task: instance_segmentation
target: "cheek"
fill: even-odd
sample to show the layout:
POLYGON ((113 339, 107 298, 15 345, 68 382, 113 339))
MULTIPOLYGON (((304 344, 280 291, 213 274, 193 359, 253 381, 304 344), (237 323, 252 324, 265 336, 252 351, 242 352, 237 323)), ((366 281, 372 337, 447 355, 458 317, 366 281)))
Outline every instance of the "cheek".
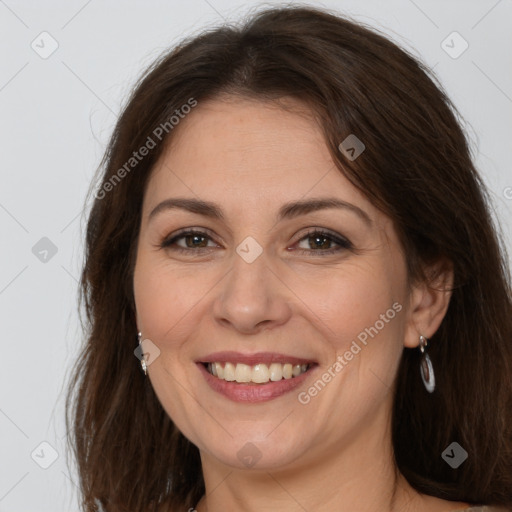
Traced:
POLYGON ((179 329, 181 323, 186 322, 187 315, 192 312, 194 308, 205 294, 209 287, 203 283, 199 286, 197 275, 183 271, 179 272, 175 269, 171 269, 160 262, 152 262, 150 258, 141 257, 135 268, 134 277, 134 291, 137 313, 144 336, 154 338, 156 342, 165 344, 167 339, 174 337, 173 333, 175 329, 179 329))
POLYGON ((333 414, 342 417, 349 411, 356 417, 364 416, 382 401, 392 386, 403 348, 401 340, 403 307, 399 288, 394 285, 392 276, 377 264, 364 268, 350 269, 342 273, 333 273, 323 288, 310 297, 308 303, 316 306, 312 309, 318 318, 317 322, 328 343, 330 351, 328 372, 335 375, 322 403, 318 401, 317 405, 320 409, 332 407, 333 414))
POLYGON ((193 286, 193 278, 173 271, 158 261, 152 260, 150 255, 142 254, 137 261, 134 271, 134 291, 138 322, 144 337, 155 343, 159 350, 158 357, 149 370, 148 377, 159 400, 169 416, 182 426, 186 427, 189 414, 185 413, 190 405, 187 400, 188 394, 183 395, 181 381, 185 381, 186 372, 191 370, 185 364, 191 365, 190 361, 185 362, 181 352, 191 326, 194 305, 200 300, 197 296, 202 288, 204 296, 204 287, 193 286))
POLYGON ((393 381, 403 347, 401 340, 403 319, 399 276, 390 273, 389 268, 385 268, 385 261, 374 261, 347 265, 341 270, 331 272, 329 277, 316 282, 319 286, 310 287, 312 291, 306 302, 313 312, 318 329, 326 339, 329 353, 328 360, 329 369, 336 375, 326 397, 324 404, 338 404, 341 399, 344 408, 358 415, 367 414, 367 404, 375 405, 382 400, 393 381))
POLYGON ((376 261, 370 261, 363 263, 348 264, 343 267, 307 280, 301 280, 301 284, 297 291, 297 295, 303 299, 305 304, 314 314, 320 327, 333 344, 342 349, 366 329, 378 322, 379 330, 385 331, 397 317, 396 310, 392 308, 395 298, 400 296, 398 288, 392 283, 396 282, 384 268, 382 262, 376 261), (383 329, 382 314, 387 321, 383 329))

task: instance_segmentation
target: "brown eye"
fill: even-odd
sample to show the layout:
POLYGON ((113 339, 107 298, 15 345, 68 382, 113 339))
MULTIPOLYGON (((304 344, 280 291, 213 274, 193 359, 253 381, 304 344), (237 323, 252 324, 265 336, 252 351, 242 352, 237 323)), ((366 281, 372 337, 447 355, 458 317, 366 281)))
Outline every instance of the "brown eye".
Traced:
POLYGON ((169 238, 164 239, 159 247, 184 252, 194 251, 195 248, 200 249, 208 249, 208 241, 212 240, 210 236, 206 233, 201 231, 187 230, 189 231, 182 231, 169 238), (177 244, 180 240, 184 240, 184 244, 177 244))
POLYGON ((307 233, 304 237, 299 240, 300 243, 305 240, 309 247, 305 249, 304 248, 298 249, 302 253, 320 253, 317 255, 323 255, 336 253, 348 249, 352 249, 352 244, 346 239, 338 235, 322 230, 314 230, 307 233), (331 248, 333 243, 339 247, 336 248, 331 248))

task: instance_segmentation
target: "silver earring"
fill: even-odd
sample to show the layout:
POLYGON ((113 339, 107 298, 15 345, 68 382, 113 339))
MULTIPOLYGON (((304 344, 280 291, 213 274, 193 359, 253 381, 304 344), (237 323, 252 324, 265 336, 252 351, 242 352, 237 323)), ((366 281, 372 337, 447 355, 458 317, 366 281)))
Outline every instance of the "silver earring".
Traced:
POLYGON ((138 332, 137 338, 139 345, 141 348, 141 357, 140 362, 142 370, 146 376, 147 374, 147 367, 143 350, 142 345, 142 333, 138 332))
POLYGON ((429 356, 426 352, 426 348, 428 344, 428 340, 424 336, 420 335, 420 350, 423 355, 420 364, 420 371, 423 383, 426 389, 430 393, 434 392, 435 387, 435 376, 433 367, 432 362, 429 356))

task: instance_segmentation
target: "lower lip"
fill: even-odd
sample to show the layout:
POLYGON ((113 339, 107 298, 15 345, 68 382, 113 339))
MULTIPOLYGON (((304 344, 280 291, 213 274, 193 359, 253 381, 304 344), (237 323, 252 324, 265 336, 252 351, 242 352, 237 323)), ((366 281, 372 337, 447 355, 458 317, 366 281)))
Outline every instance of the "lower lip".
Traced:
POLYGON ((199 369, 212 389, 225 396, 231 400, 236 402, 253 403, 268 401, 281 396, 292 391, 301 385, 311 374, 316 368, 316 364, 311 368, 297 377, 293 377, 289 379, 283 379, 279 381, 270 381, 264 384, 244 384, 233 381, 227 381, 218 378, 209 373, 202 363, 197 363, 199 369))

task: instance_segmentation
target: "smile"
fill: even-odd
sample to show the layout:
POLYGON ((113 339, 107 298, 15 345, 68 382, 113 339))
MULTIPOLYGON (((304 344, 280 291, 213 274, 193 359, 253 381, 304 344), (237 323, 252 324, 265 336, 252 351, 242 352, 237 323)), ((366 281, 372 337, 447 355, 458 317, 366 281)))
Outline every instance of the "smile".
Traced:
POLYGON ((235 402, 253 403, 271 400, 290 392, 300 386, 315 373, 319 366, 318 362, 310 356, 301 357, 291 354, 268 352, 245 353, 237 351, 221 351, 202 356, 195 360, 196 365, 206 382, 213 391, 235 402))
POLYGON ((243 363, 222 362, 214 362, 212 363, 205 363, 208 372, 219 379, 230 382, 260 384, 264 384, 270 381, 274 382, 291 379, 299 376, 304 373, 310 368, 311 364, 304 364, 280 363, 274 362, 269 365, 263 363, 259 363, 251 366, 243 363))

